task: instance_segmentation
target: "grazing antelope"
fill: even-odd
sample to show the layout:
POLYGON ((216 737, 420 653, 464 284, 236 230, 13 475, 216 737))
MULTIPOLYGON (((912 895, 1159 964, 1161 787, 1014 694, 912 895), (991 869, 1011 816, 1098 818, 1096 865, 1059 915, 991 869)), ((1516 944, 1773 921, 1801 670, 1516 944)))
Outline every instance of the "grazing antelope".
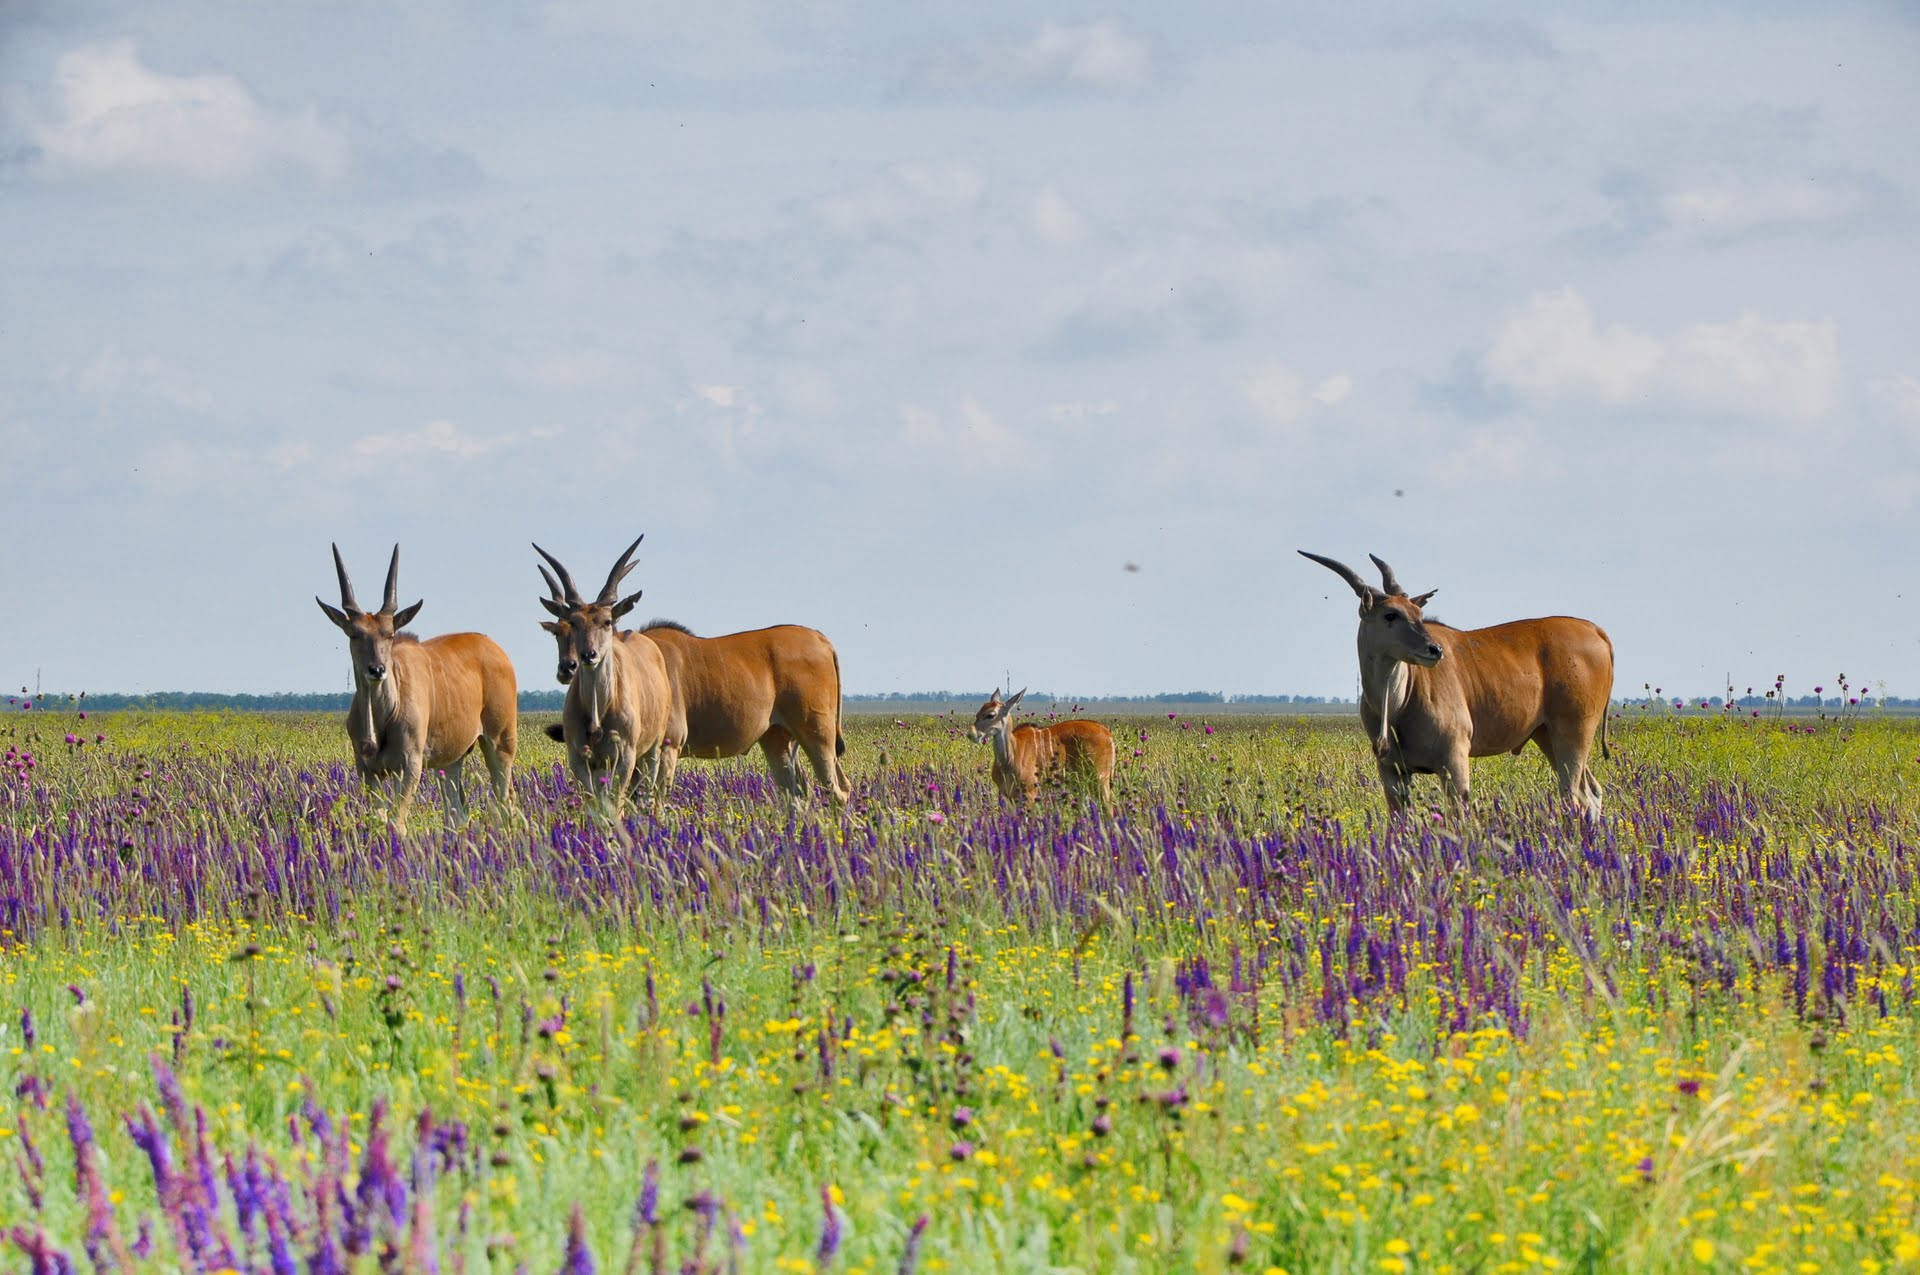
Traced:
POLYGON ((1109 728, 1093 721, 1071 720, 1046 726, 1012 725, 1011 715, 1026 693, 1024 688, 1003 702, 996 690, 979 709, 969 735, 977 742, 991 741, 993 750, 992 780, 1004 796, 1024 803, 1036 798, 1042 779, 1073 776, 1094 781, 1103 808, 1111 803, 1111 783, 1117 751, 1109 728))
POLYGON ((1462 810, 1469 800, 1469 758, 1521 751, 1530 739, 1547 754, 1571 803, 1597 816, 1603 793, 1587 764, 1597 731, 1603 758, 1607 756, 1606 723, 1613 678, 1613 649, 1607 633, 1587 620, 1561 616, 1516 621, 1475 630, 1459 630, 1424 617, 1423 608, 1437 590, 1409 598, 1386 562, 1370 554, 1381 574, 1383 589, 1369 587, 1353 570, 1330 558, 1299 551, 1342 577, 1360 598, 1358 644, 1362 688, 1361 717, 1373 746, 1391 814, 1400 815, 1408 803, 1413 774, 1444 775, 1462 810))
POLYGON ((423 602, 397 608, 398 545, 392 552, 381 610, 369 614, 359 609, 337 544, 332 548, 342 601, 340 609, 315 599, 328 618, 348 635, 355 689, 346 724, 358 772, 367 783, 392 775, 402 776, 395 816, 404 821, 424 767, 446 772, 463 806, 462 763, 477 743, 486 762, 496 797, 504 800, 517 743, 517 683, 510 659, 496 643, 479 633, 452 633, 424 641, 401 631, 420 612, 423 602))
POLYGON ((595 777, 606 775, 605 801, 617 814, 638 779, 650 780, 656 813, 666 793, 658 774, 672 745, 668 737, 673 692, 659 648, 640 635, 616 632, 615 624, 632 610, 642 594, 619 597, 619 585, 636 565, 630 560, 642 537, 631 543, 611 570, 596 600, 583 601, 564 565, 537 545, 533 546, 558 574, 557 596, 539 599, 556 618, 541 625, 562 639, 561 667, 572 674, 562 711, 561 738, 566 745, 568 766, 575 780, 592 799, 599 796, 595 777), (642 757, 649 759, 644 771, 639 767, 642 757))
MULTIPOLYGON (((828 638, 814 630, 790 624, 703 639, 672 620, 655 620, 642 631, 620 634, 622 642, 651 641, 665 661, 673 691, 673 708, 657 780, 669 787, 680 755, 709 759, 737 756, 758 745, 777 784, 795 801, 805 796, 805 783, 795 753, 804 752, 820 785, 841 805, 848 799, 852 787, 839 758, 846 750, 841 728, 841 685, 837 654, 828 638)), ((578 663, 571 655, 569 622, 561 620, 544 625, 560 645, 556 679, 565 686, 575 675, 578 663)), ((562 588, 544 569, 551 594, 560 601, 562 588)), ((549 727, 548 735, 562 739, 563 728, 549 727)))

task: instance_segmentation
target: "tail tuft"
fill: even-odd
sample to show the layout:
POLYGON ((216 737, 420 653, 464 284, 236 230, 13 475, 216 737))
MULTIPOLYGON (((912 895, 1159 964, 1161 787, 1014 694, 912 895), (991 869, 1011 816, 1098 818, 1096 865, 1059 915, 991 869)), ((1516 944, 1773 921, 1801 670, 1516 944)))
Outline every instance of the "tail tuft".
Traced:
POLYGON ((554 741, 564 743, 565 739, 564 728, 561 724, 551 724, 544 728, 544 734, 554 741))
POLYGON ((836 756, 844 756, 846 752, 846 743, 843 736, 836 731, 835 750, 836 756))

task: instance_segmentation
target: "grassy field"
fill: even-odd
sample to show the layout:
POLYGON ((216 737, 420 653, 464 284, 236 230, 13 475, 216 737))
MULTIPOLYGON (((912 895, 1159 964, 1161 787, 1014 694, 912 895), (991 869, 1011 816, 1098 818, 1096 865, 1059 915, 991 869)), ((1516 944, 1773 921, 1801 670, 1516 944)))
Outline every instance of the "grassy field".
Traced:
POLYGON ((1602 821, 1564 817, 1537 755, 1477 762, 1475 825, 1424 816, 1390 829, 1358 727, 1335 718, 1161 717, 1114 721, 1123 762, 1110 818, 1066 794, 1027 814, 1002 805, 956 718, 849 719, 850 810, 792 815, 755 762, 685 765, 668 814, 610 828, 583 813, 535 719, 525 719, 514 803, 455 818, 436 797, 389 831, 353 778, 337 717, 33 713, 0 718, 0 974, 6 989, 0 1207, 10 1269, 345 1271, 996 1271, 1171 1272, 1874 1271, 1920 1265, 1920 1110, 1913 966, 1920 957, 1920 729, 1907 722, 1654 717, 1617 720, 1602 821))

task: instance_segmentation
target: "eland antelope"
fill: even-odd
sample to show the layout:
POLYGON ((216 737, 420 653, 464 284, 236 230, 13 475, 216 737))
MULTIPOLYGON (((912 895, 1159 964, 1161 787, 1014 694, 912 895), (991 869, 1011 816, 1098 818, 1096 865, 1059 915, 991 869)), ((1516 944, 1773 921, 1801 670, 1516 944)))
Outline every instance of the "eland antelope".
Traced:
POLYGON ((561 736, 571 774, 591 800, 601 796, 617 814, 639 778, 650 784, 654 810, 658 811, 666 793, 659 772, 668 762, 672 688, 659 648, 639 634, 617 632, 616 625, 636 605, 641 593, 619 597, 619 585, 636 564, 630 560, 642 537, 630 544, 611 570, 597 598, 590 602, 583 600, 565 566, 535 543, 534 547, 558 575, 558 596, 539 599, 555 618, 542 626, 562 639, 561 667, 573 670, 562 708, 561 736), (596 783, 603 775, 607 792, 597 793, 596 783), (642 757, 649 761, 644 773, 640 767, 642 757))
POLYGON ((462 764, 477 743, 484 756, 496 796, 504 800, 517 744, 517 683, 510 659, 494 641, 478 633, 453 633, 423 641, 401 630, 421 611, 422 601, 400 609, 397 603, 398 545, 392 551, 381 610, 368 614, 359 608, 337 544, 332 549, 342 601, 338 609, 315 597, 324 614, 348 636, 355 689, 346 724, 357 771, 369 785, 386 776, 402 777, 394 815, 403 821, 425 768, 445 772, 463 805, 462 764))
MULTIPOLYGON (((705 759, 736 757, 758 745, 778 786, 795 801, 804 796, 805 786, 795 753, 804 753, 817 781, 838 805, 849 798, 852 786, 839 759, 846 749, 841 729, 841 684, 837 653, 825 635, 806 627, 785 625, 706 638, 671 620, 655 620, 641 631, 619 634, 622 642, 650 641, 657 646, 668 670, 673 696, 668 731, 657 773, 660 784, 669 787, 681 755, 705 759)), ((556 679, 565 686, 577 673, 577 660, 570 654, 570 623, 565 618, 544 625, 560 645, 556 679)), ((548 574, 549 589, 557 601, 562 597, 561 585, 548 574)), ((548 727, 549 736, 562 739, 563 728, 548 727)))
POLYGON ((1459 630, 1425 617, 1423 609, 1437 590, 1409 597, 1386 562, 1370 554, 1381 574, 1383 588, 1373 588, 1341 562, 1302 550, 1301 554, 1342 576, 1360 599, 1358 640, 1362 722, 1372 743, 1391 814, 1401 814, 1409 802, 1411 776, 1437 773, 1446 779, 1463 810, 1469 797, 1469 758, 1521 752, 1530 739, 1546 753, 1570 802, 1592 815, 1600 811, 1602 791, 1587 762, 1597 732, 1603 757, 1608 756, 1606 725, 1613 678, 1613 649, 1607 633, 1587 620, 1561 616, 1522 620, 1473 630, 1459 630))
POLYGON ((1008 798, 1024 803, 1035 799, 1043 779, 1076 777, 1093 781, 1102 806, 1109 806, 1116 750, 1111 732, 1102 724, 1085 720, 1071 720, 1043 726, 1012 724, 1011 715, 1026 693, 1024 688, 1003 702, 996 690, 977 712, 970 734, 975 742, 992 742, 992 778, 997 788, 1008 798))

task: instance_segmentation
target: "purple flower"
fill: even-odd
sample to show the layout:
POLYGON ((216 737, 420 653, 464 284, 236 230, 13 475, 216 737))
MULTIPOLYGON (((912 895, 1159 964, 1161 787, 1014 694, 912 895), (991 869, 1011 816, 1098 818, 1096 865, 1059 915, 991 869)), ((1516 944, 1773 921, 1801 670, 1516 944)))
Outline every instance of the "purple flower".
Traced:
POLYGON ((839 1214, 834 1205, 831 1185, 823 1185, 821 1189, 823 1212, 822 1230, 816 1252, 818 1261, 823 1268, 831 1264, 841 1244, 842 1230, 839 1214))
POLYGON ((585 1224, 581 1206, 576 1202, 572 1211, 564 1260, 558 1275, 595 1275, 596 1268, 586 1241, 585 1224))
POLYGON ((927 1215, 923 1214, 916 1219, 911 1228, 897 1268, 897 1275, 913 1275, 917 1267, 919 1249, 924 1233, 930 1221, 927 1215))

